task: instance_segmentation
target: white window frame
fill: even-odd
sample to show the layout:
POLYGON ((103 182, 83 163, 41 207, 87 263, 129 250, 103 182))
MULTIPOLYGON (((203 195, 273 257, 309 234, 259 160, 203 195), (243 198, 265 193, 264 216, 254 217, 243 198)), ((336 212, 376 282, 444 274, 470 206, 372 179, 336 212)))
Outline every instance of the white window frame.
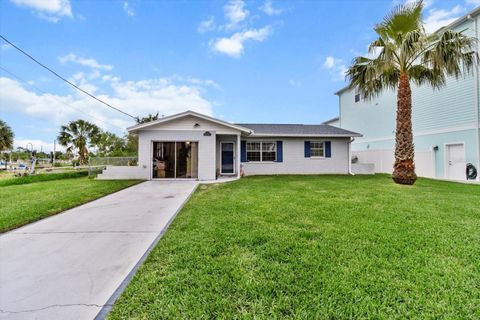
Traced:
POLYGON ((257 163, 264 162, 271 163, 276 162, 278 153, 277 152, 277 142, 275 141, 247 141, 246 144, 246 150, 247 162, 257 163), (260 159, 261 160, 257 161, 248 160, 248 151, 249 153, 248 144, 251 143, 260 143, 260 159), (273 143, 275 147, 274 151, 275 153, 275 160, 268 160, 264 161, 263 158, 263 144, 265 143, 273 143))
POLYGON ((326 149, 325 148, 326 146, 325 141, 321 141, 317 140, 318 141, 310 141, 310 157, 313 158, 321 158, 321 159, 325 158, 326 149), (320 150, 320 148, 314 148, 312 147, 314 143, 321 143, 323 147, 322 148, 323 152, 323 156, 314 156, 312 152, 313 149, 320 150))

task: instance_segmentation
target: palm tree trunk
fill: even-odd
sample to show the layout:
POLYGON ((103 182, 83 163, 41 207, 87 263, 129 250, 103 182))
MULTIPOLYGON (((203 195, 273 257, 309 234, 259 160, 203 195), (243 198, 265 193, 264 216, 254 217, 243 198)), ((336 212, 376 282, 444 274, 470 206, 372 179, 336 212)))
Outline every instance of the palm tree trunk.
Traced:
POLYGON ((408 75, 404 72, 400 75, 400 79, 397 96, 396 132, 395 157, 394 169, 392 177, 395 182, 399 184, 413 185, 417 178, 415 172, 413 134, 412 129, 412 121, 411 117, 412 111, 412 107, 411 90, 408 75))

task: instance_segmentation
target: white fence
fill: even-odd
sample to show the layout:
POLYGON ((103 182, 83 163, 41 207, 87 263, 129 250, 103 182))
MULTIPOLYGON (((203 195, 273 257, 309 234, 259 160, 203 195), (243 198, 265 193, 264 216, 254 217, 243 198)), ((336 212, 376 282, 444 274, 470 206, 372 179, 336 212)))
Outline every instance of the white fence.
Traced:
MULTIPOLYGON (((360 151, 352 151, 352 156, 358 157, 358 162, 363 164, 370 163, 375 164, 375 173, 392 173, 394 161, 394 150, 364 150, 360 151)), ((435 177, 435 156, 433 151, 415 151, 415 160, 416 172, 418 176, 427 177, 435 177)))

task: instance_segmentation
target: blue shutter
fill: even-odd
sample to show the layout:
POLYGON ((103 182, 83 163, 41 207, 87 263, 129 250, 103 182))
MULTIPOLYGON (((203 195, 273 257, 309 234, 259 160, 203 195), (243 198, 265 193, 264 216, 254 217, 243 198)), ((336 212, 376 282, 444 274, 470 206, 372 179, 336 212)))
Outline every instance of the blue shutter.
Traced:
POLYGON ((310 141, 304 141, 304 156, 305 158, 309 158, 310 156, 310 141))
POLYGON ((277 141, 277 157, 276 162, 283 162, 283 142, 281 141, 277 141))
POLYGON ((325 141, 325 156, 326 158, 330 158, 331 156, 331 141, 325 141))
POLYGON ((246 162, 247 160, 246 143, 245 139, 244 141, 243 139, 241 142, 241 162, 246 162))

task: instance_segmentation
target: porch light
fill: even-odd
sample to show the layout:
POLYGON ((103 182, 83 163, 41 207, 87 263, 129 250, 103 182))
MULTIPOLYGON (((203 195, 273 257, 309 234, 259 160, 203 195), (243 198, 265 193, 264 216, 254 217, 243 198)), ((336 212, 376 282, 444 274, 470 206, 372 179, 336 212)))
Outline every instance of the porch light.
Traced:
POLYGON ((206 136, 211 136, 211 133, 208 131, 206 131, 206 133, 205 131, 203 135, 206 136))

